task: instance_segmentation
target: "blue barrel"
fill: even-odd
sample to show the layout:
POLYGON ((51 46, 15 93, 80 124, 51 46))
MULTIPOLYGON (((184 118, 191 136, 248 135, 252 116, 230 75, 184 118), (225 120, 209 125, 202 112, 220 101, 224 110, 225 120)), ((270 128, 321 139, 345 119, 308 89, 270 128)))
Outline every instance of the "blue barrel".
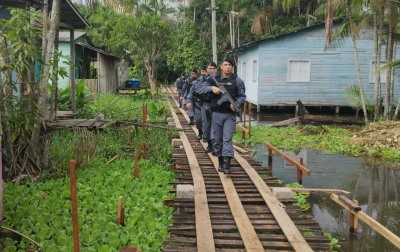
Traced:
POLYGON ((135 78, 131 78, 133 79, 129 79, 124 83, 126 84, 126 88, 135 89, 140 89, 140 80, 135 78))

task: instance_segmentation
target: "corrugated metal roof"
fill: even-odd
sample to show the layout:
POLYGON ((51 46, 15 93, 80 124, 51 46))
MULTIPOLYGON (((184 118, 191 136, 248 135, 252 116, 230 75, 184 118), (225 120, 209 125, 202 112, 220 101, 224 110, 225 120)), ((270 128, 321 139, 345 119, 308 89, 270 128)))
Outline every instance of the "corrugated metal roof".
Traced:
MULTIPOLYGON (((70 0, 61 0, 61 9, 60 26, 64 28, 69 28, 73 27, 75 29, 86 29, 89 25, 85 19, 79 12, 70 0)), ((26 9, 33 7, 40 8, 43 4, 43 0, 0 0, 0 6, 5 7, 10 7, 26 9)), ((48 10, 51 10, 53 0, 49 0, 48 10)))
POLYGON ((119 57, 109 53, 103 50, 89 45, 79 42, 76 43, 76 44, 89 49, 100 53, 105 55, 117 58, 119 58, 119 57))
MULTIPOLYGON (((60 31, 59 34, 59 41, 65 42, 69 42, 70 40, 70 32, 68 31, 60 31)), ((74 31, 74 40, 76 40, 80 37, 85 35, 87 33, 84 31, 74 31)))
POLYGON ((43 0, 1 0, 0 5, 4 7, 9 7, 20 8, 25 9, 30 7, 31 6, 39 7, 39 6, 43 5, 43 0))
MULTIPOLYGON (((325 25, 325 23, 321 23, 315 25, 298 30, 297 30, 287 33, 262 39, 252 42, 244 44, 242 46, 232 49, 232 51, 236 53, 244 51, 247 49, 252 48, 263 42, 276 40, 289 36, 291 36, 297 33, 309 31, 320 28, 321 27, 325 25)), ((343 22, 343 18, 339 18, 335 20, 334 19, 334 24, 340 23, 343 22)))

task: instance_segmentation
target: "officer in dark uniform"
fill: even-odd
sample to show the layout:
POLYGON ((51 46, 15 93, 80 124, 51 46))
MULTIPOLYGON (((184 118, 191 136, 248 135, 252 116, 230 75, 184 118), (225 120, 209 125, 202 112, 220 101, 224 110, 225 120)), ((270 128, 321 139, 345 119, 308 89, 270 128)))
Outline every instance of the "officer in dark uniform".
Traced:
MULTIPOLYGON (((185 107, 188 103, 189 102, 187 98, 188 95, 190 90, 196 81, 197 79, 197 75, 198 73, 196 69, 193 69, 191 73, 191 77, 187 78, 186 81, 183 86, 182 91, 182 95, 180 98, 181 102, 182 100, 185 107)), ((194 113, 192 108, 186 108, 188 111, 188 115, 190 119, 189 123, 190 125, 194 125, 194 113)))
POLYGON ((235 64, 233 59, 225 56, 220 66, 222 70, 215 75, 218 84, 209 77, 202 87, 201 93, 206 92, 212 92, 211 97, 212 121, 212 130, 214 130, 214 148, 216 156, 218 156, 219 163, 219 167, 218 171, 223 172, 226 174, 231 174, 231 160, 234 155, 234 152, 232 138, 235 131, 236 123, 236 116, 233 105, 222 95, 222 91, 217 85, 224 85, 224 86, 230 95, 239 107, 242 106, 246 99, 244 82, 238 77, 236 73, 232 73, 235 64))
POLYGON ((180 77, 176 79, 175 84, 177 90, 178 96, 179 106, 181 109, 182 105, 182 100, 181 102, 180 98, 182 95, 182 89, 184 84, 186 80, 186 77, 184 73, 182 73, 180 77))
POLYGON ((208 77, 209 73, 214 75, 217 69, 217 64, 211 61, 207 63, 206 69, 207 73, 203 78, 203 80, 199 81, 198 85, 195 85, 195 93, 199 94, 202 100, 201 112, 202 118, 203 141, 208 143, 208 145, 206 149, 206 152, 212 152, 213 150, 213 138, 214 140, 213 134, 211 134, 211 119, 212 114, 211 107, 211 92, 200 94, 204 82, 208 77))
POLYGON ((198 138, 200 141, 203 137, 202 122, 202 116, 201 111, 202 103, 203 103, 201 95, 196 92, 196 87, 200 85, 201 85, 204 80, 204 76, 207 72, 206 70, 207 66, 203 66, 202 70, 201 71, 201 75, 196 81, 189 92, 189 93, 187 97, 188 102, 186 106, 188 108, 193 109, 194 113, 194 121, 199 133, 198 138))

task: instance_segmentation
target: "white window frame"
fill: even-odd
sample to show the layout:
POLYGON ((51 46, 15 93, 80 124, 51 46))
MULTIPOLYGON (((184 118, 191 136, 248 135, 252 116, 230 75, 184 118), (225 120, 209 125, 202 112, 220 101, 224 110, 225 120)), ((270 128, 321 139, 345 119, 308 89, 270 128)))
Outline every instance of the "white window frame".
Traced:
POLYGON ((246 62, 243 62, 242 67, 242 76, 241 76, 245 82, 246 78, 246 62))
POLYGON ((257 82, 258 78, 258 62, 257 60, 253 60, 252 78, 253 83, 254 82, 257 82))
POLYGON ((287 82, 310 82, 311 80, 311 60, 307 59, 290 59, 288 60, 287 75, 287 82), (301 73, 298 70, 297 76, 298 74, 297 78, 295 78, 291 79, 290 75, 291 67, 291 63, 295 63, 293 62, 301 62, 308 63, 308 69, 305 69, 306 74, 303 74, 303 78, 300 78, 299 74, 301 73))
MULTIPOLYGON (((375 83, 375 60, 371 60, 370 63, 369 81, 369 83, 375 83)), ((384 83, 386 83, 387 71, 381 71, 380 74, 380 80, 381 84, 384 83)), ((380 65, 381 68, 388 63, 387 62, 386 60, 385 60, 381 60, 380 65)))

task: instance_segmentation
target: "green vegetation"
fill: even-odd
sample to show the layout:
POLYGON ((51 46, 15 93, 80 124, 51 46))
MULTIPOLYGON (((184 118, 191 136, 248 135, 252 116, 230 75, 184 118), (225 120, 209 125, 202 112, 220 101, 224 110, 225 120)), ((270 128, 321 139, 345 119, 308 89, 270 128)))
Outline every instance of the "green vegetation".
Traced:
MULTIPOLYGON (((377 151, 377 146, 369 146, 362 142, 355 141, 354 136, 365 131, 364 127, 349 127, 345 128, 332 126, 308 126, 294 126, 275 128, 277 127, 268 127, 258 126, 252 127, 252 139, 246 139, 246 144, 260 144, 268 142, 280 149, 294 151, 298 151, 302 149, 312 149, 322 151, 333 154, 342 154, 355 157, 364 156, 371 156, 378 157, 389 162, 400 162, 400 151, 392 146, 380 146, 377 151)), ((235 140, 241 141, 241 135, 238 130, 235 136, 235 140)))
MULTIPOLYGON (((310 203, 307 202, 309 197, 309 194, 305 193, 300 193, 294 192, 293 195, 294 198, 298 200, 298 202, 293 204, 294 205, 299 206, 303 212, 310 210, 310 203)), ((284 185, 289 188, 303 188, 304 186, 300 184, 296 183, 293 183, 289 184, 284 185)))
POLYGON ((330 242, 330 244, 332 251, 339 251, 339 250, 341 247, 339 239, 333 237, 331 233, 327 232, 324 232, 324 236, 328 238, 329 238, 330 242))
MULTIPOLYGON (((172 149, 169 138, 177 133, 171 130, 148 128, 145 136, 140 126, 138 131, 132 130, 132 142, 128 143, 127 129, 117 130, 107 129, 94 133, 95 157, 77 168, 77 182, 79 215, 80 243, 82 251, 117 251, 127 245, 135 246, 143 251, 160 251, 165 237, 168 235, 167 227, 171 224, 173 209, 163 205, 163 199, 174 197, 167 192, 171 188, 169 182, 174 180, 174 173, 167 168, 172 149), (134 178, 133 173, 134 156, 136 143, 141 143, 146 142, 146 158, 139 161, 139 178, 134 178), (117 201, 119 196, 123 196, 125 209, 125 226, 116 225, 117 211, 117 201), (108 164, 109 160, 117 155, 118 159, 108 164)), ((4 190, 4 211, 6 218, 1 225, 18 230, 43 246, 43 251, 72 251, 72 235, 70 185, 68 174, 69 168, 68 163, 70 159, 75 158, 80 149, 77 140, 79 133, 70 131, 60 131, 52 136, 51 151, 53 165, 49 170, 49 177, 40 177, 35 181, 16 183, 6 183, 4 190)), ((108 119, 141 119, 141 107, 144 100, 135 100, 128 96, 101 96, 86 105, 93 111, 102 111, 108 119)), ((147 100, 150 121, 163 121, 168 114, 165 109, 165 100, 147 100)), ((8 239, 0 241, 0 251, 20 251, 34 246, 24 238, 19 244, 8 239)))

